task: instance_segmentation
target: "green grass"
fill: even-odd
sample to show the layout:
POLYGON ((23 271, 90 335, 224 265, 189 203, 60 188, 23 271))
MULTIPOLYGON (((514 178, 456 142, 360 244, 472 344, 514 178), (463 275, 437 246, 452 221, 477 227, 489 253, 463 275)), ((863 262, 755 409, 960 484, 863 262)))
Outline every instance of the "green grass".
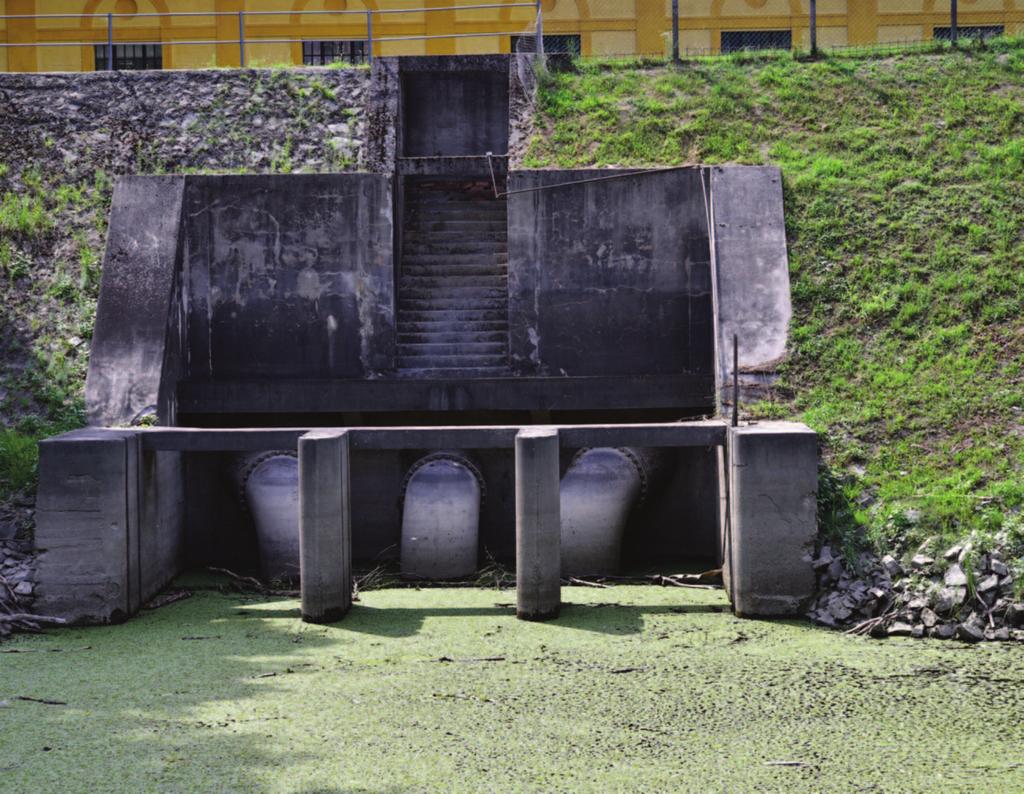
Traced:
POLYGON ((1015 538, 1018 554, 1024 553, 1019 515, 1024 501, 1024 43, 1017 39, 965 51, 883 58, 840 56, 809 63, 785 57, 703 60, 678 69, 584 62, 577 73, 551 73, 541 81, 539 130, 523 163, 529 167, 630 166, 730 162, 778 165, 783 172, 794 310, 790 357, 777 392, 752 410, 753 416, 801 418, 822 434, 840 497, 853 506, 843 512, 881 548, 903 552, 932 537, 936 546, 973 532, 982 545, 1015 538))
POLYGON ((120 626, 56 631, 45 637, 21 636, 1 649, 0 702, 3 788, 8 790, 239 791, 622 791, 757 792, 934 791, 939 773, 944 791, 1009 791, 1024 788, 1019 749, 1024 741, 1024 708, 1016 693, 1024 683, 1024 656, 1007 644, 972 648, 932 641, 853 639, 800 624, 744 621, 729 614, 721 592, 618 586, 608 591, 566 587, 563 617, 546 625, 515 620, 510 591, 452 589, 372 591, 343 622, 326 628, 302 624, 294 601, 262 600, 204 592, 120 626), (62 701, 58 706, 14 699, 19 696, 62 701), (966 726, 966 715, 984 715, 984 726, 966 726))
POLYGON ((38 460, 37 437, 33 434, 27 434, 11 429, 0 429, 0 492, 15 493, 30 488, 35 481, 38 460))

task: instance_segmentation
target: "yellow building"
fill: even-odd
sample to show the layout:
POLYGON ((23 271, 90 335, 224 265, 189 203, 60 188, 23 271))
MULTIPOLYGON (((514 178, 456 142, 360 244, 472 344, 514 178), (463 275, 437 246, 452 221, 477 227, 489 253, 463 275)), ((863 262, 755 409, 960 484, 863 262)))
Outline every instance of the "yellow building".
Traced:
MULTIPOLYGON (((516 38, 531 35, 537 15, 531 0, 265 0, 0 0, 0 46, 0 62, 0 71, 86 71, 105 68, 108 35, 113 34, 115 68, 195 68, 238 65, 244 54, 246 65, 323 64, 338 60, 362 62, 370 45, 374 55, 496 53, 531 45, 516 38)), ((664 55, 668 52, 671 24, 671 0, 540 0, 547 50, 569 50, 586 55, 664 55)), ((680 0, 681 47, 685 53, 708 53, 758 47, 809 47, 809 0, 680 0)), ((950 0, 817 0, 818 46, 827 47, 928 40, 949 35, 950 0)), ((958 26, 962 36, 1024 33, 1024 0, 959 0, 958 26)))

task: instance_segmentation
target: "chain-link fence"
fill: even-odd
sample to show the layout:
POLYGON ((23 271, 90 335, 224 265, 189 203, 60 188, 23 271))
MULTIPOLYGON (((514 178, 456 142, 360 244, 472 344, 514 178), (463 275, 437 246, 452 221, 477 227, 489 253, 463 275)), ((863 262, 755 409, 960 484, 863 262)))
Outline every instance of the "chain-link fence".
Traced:
POLYGON ((660 58, 716 55, 751 50, 825 50, 868 47, 905 47, 915 44, 983 39, 1001 35, 1024 35, 1024 0, 875 0, 871 4, 841 0, 492 0, 245 0, 239 11, 221 11, 216 0, 177 0, 82 0, 83 11, 69 11, 67 0, 34 0, 34 14, 16 13, 24 4, 0 0, 0 70, 34 71, 154 68, 194 68, 210 66, 365 63, 375 56, 536 52, 538 25, 545 54, 569 57, 631 57, 660 58))

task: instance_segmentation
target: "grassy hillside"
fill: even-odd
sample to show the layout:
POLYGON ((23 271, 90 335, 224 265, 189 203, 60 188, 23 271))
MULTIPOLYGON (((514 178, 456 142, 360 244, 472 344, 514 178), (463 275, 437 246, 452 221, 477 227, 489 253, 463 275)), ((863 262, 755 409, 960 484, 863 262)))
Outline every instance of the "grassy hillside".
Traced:
POLYGON ((32 491, 36 480, 36 440, 84 424, 83 395, 113 183, 121 173, 147 173, 335 171, 354 169, 360 146, 358 117, 368 72, 361 69, 327 70, 276 69, 64 75, 0 74, 0 538, 13 525, 25 533, 31 528, 32 491))
POLYGON ((1019 39, 969 51, 876 58, 839 57, 803 63, 789 57, 711 60, 670 68, 640 64, 583 63, 578 72, 552 74, 541 85, 539 130, 525 159, 528 167, 731 163, 778 164, 784 176, 794 310, 790 354, 777 395, 751 408, 755 416, 800 418, 822 433, 832 474, 825 476, 824 524, 849 540, 855 523, 881 548, 904 551, 932 537, 934 547, 974 532, 983 545, 995 542, 1022 548, 1024 483, 1024 44, 1019 39))

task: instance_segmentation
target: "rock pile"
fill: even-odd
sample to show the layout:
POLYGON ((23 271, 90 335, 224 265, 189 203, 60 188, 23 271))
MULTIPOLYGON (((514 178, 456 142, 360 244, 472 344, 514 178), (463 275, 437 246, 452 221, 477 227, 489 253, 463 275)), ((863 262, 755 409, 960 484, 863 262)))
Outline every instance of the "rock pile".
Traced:
POLYGON ((851 633, 880 637, 891 636, 931 637, 941 639, 956 638, 966 642, 1024 640, 1024 599, 1016 598, 1014 575, 998 550, 977 555, 968 543, 950 548, 937 560, 920 549, 906 565, 889 554, 880 558, 869 553, 862 553, 854 560, 848 560, 829 545, 822 546, 817 556, 808 558, 817 573, 818 594, 808 613, 811 620, 821 625, 848 628, 851 633))
POLYGON ((30 615, 34 598, 35 583, 34 572, 34 558, 29 541, 0 541, 0 639, 6 638, 15 630, 37 630, 40 625, 30 615))
POLYGON ((364 106, 370 71, 361 69, 293 69, 283 70, 176 70, 75 73, 11 73, 0 75, 0 139, 13 171, 21 162, 45 172, 62 174, 66 180, 90 176, 97 167, 110 173, 173 173, 191 170, 212 171, 332 171, 355 169, 364 157, 364 106))

